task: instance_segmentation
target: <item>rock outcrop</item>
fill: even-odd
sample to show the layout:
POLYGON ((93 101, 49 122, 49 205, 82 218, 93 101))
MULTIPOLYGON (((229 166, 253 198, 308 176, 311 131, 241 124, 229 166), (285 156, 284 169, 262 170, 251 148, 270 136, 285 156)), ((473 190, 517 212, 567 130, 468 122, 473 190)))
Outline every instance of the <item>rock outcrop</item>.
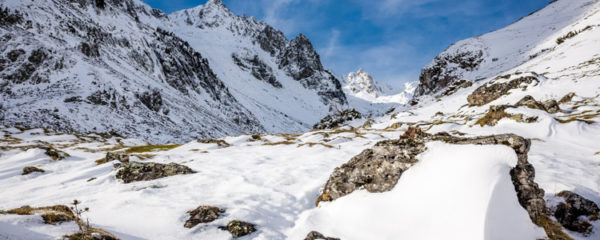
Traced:
POLYGON ((340 240, 339 238, 327 237, 320 233, 316 231, 311 231, 306 237, 304 240, 340 240))
POLYGON ((553 214, 560 224, 567 229, 587 235, 592 232, 593 228, 589 221, 596 221, 599 219, 600 209, 597 204, 573 192, 567 191, 562 191, 556 195, 560 197, 565 201, 559 203, 555 208, 553 214))
POLYGON ((534 109, 545 111, 549 113, 556 113, 560 111, 559 103, 555 100, 549 100, 544 102, 540 102, 536 100, 531 96, 527 95, 515 104, 515 106, 522 106, 534 109))
POLYGON ((472 93, 467 97, 468 102, 470 106, 482 106, 491 102, 507 94, 510 90, 522 87, 526 87, 525 84, 530 84, 534 82, 540 82, 537 78, 533 76, 527 76, 525 77, 520 77, 509 81, 495 82, 490 82, 483 85, 478 88, 472 93))
POLYGON ((226 211, 223 209, 221 209, 217 207, 209 206, 201 206, 193 210, 187 212, 190 216, 190 217, 185 223, 184 227, 189 228, 191 228, 201 223, 207 223, 212 222, 219 218, 226 211))
POLYGON ((351 110, 345 110, 341 112, 335 114, 329 115, 324 118, 318 123, 313 126, 313 129, 320 129, 318 130, 327 129, 331 129, 339 127, 343 124, 345 123, 353 120, 362 118, 362 114, 354 109, 349 109, 351 110))
POLYGON ((147 181, 177 175, 192 174, 196 172, 186 166, 181 165, 174 163, 164 164, 149 162, 129 162, 131 163, 126 163, 119 166, 119 170, 116 175, 116 178, 124 181, 124 183, 128 183, 140 181, 147 181))
POLYGON ((230 232, 234 238, 237 238, 248 235, 256 231, 256 228, 254 224, 246 222, 235 220, 229 222, 227 226, 223 226, 219 227, 219 229, 230 232))
MULTIPOLYGON (((534 180, 535 176, 535 169, 528 161, 528 153, 531 144, 530 140, 513 134, 507 134, 477 137, 472 138, 456 137, 444 132, 432 135, 423 132, 418 128, 410 128, 397 140, 388 140, 377 143, 373 148, 365 150, 345 164, 335 169, 331 175, 316 203, 318 205, 320 201, 332 201, 351 193, 359 188, 363 188, 370 192, 384 192, 393 189, 403 172, 418 162, 416 156, 425 151, 427 142, 440 141, 452 144, 497 145, 505 145, 511 147, 517 155, 518 159, 517 165, 513 167, 509 173, 517 194, 517 198, 520 204, 528 213, 533 222, 538 225, 542 226, 542 220, 552 222, 548 216, 548 211, 544 198, 544 190, 538 187, 534 180)), ((564 235, 560 229, 545 228, 549 235, 564 235)))
POLYGON ((30 174, 34 172, 38 172, 43 173, 46 171, 44 170, 36 167, 30 166, 26 167, 24 167, 22 171, 22 175, 26 175, 30 174))
POLYGON ((129 155, 128 155, 124 152, 108 152, 106 153, 105 162, 111 162, 115 160, 117 160, 122 163, 129 163, 129 155))
POLYGON ((498 106, 492 105, 487 112, 483 117, 477 120, 476 124, 482 127, 486 126, 494 126, 502 119, 511 119, 517 122, 522 123, 532 123, 537 121, 537 117, 527 117, 522 114, 514 114, 506 113, 505 110, 514 106, 502 105, 498 106))
POLYGON ((434 93, 450 85, 462 78, 462 72, 475 70, 483 60, 483 51, 467 51, 461 50, 451 54, 443 54, 436 57, 434 59, 429 65, 422 70, 419 79, 419 85, 415 93, 415 96, 419 96, 434 93))

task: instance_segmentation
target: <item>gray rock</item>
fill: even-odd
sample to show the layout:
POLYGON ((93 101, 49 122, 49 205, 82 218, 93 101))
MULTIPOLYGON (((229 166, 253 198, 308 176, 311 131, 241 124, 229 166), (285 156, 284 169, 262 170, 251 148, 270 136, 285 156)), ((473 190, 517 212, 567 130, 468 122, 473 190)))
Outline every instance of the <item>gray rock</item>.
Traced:
POLYGON ((560 99, 558 103, 561 104, 562 104, 566 103, 571 102, 572 98, 576 95, 574 92, 571 92, 567 94, 560 99))
POLYGON ((42 169, 36 167, 28 166, 29 167, 24 167, 22 171, 22 175, 26 175, 30 174, 34 172, 38 172, 43 173, 46 171, 42 169))
POLYGON ((362 114, 354 109, 349 109, 335 114, 329 115, 324 118, 318 123, 313 126, 313 129, 320 129, 318 130, 327 129, 333 129, 339 127, 343 124, 345 123, 353 120, 362 118, 362 114))
POLYGON ((592 232, 593 228, 589 221, 597 221, 600 213, 600 209, 597 204, 573 192, 567 191, 562 191, 556 195, 562 197, 565 201, 558 204, 554 210, 554 215, 560 224, 569 230, 578 232, 587 235, 592 232))
POLYGON ((187 212, 190 216, 190 217, 185 223, 184 227, 189 228, 191 228, 201 223, 208 223, 213 221, 219 218, 225 211, 224 209, 221 209, 217 207, 207 206, 201 206, 193 210, 187 212))
POLYGON ((481 106, 489 103, 507 94, 510 90, 518 88, 523 84, 530 84, 534 82, 539 82, 538 78, 531 76, 526 77, 522 77, 511 80, 507 82, 497 83, 493 83, 493 82, 485 84, 476 89, 473 93, 468 96, 467 98, 469 105, 474 106, 481 106))
POLYGON ((538 109, 550 113, 556 113, 560 111, 560 108, 558 104, 555 100, 550 100, 543 102, 543 103, 536 100, 531 96, 527 95, 515 104, 515 106, 522 106, 534 109, 538 109))
MULTIPOLYGON (((528 153, 531 142, 525 138, 512 134, 507 134, 467 138, 453 136, 447 133, 438 133, 433 135, 422 132, 419 128, 409 128, 400 139, 383 141, 376 144, 372 149, 368 149, 353 158, 347 163, 335 169, 324 187, 322 195, 317 199, 316 204, 322 201, 332 201, 351 193, 361 187, 371 192, 383 192, 391 190, 396 184, 403 172, 418 162, 416 156, 426 150, 425 143, 433 141, 441 141, 453 144, 498 145, 505 145, 510 147, 514 150, 518 157, 517 165, 512 168, 510 172, 511 179, 517 193, 517 198, 520 204, 528 213, 534 223, 541 225, 541 219, 548 220, 548 212, 544 198, 544 192, 535 182, 535 169, 528 161, 528 153)), ((557 235, 550 231, 547 235, 557 235)))
POLYGON ((234 238, 236 238, 248 235, 256 231, 255 225, 254 224, 236 220, 234 220, 229 222, 227 226, 223 226, 219 227, 219 229, 230 232, 234 238))
POLYGON ((139 163, 141 162, 129 162, 131 163, 126 163, 119 166, 119 170, 116 175, 116 178, 122 180, 126 183, 129 183, 139 181, 147 181, 171 176, 189 174, 196 173, 188 167, 174 163, 164 164, 149 162, 139 163))
POLYGON ((106 162, 111 162, 115 160, 117 160, 120 162, 124 163, 128 163, 129 161, 129 155, 123 152, 107 152, 105 159, 106 159, 106 162))
POLYGON ((462 77, 461 71, 471 71, 477 68, 483 60, 483 51, 463 51, 461 52, 457 52, 453 54, 441 55, 435 57, 431 65, 423 69, 422 70, 419 79, 419 84, 415 92, 415 96, 420 96, 437 92, 445 88, 462 77))
POLYGON ((338 238, 327 237, 320 233, 316 231, 311 231, 306 237, 304 240, 341 240, 338 238))

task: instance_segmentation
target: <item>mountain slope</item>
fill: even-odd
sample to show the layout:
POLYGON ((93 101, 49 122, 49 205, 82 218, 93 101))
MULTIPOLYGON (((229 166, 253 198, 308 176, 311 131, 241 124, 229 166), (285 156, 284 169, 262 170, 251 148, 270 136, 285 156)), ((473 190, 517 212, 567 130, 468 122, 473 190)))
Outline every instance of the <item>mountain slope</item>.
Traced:
POLYGON ((86 132, 107 132, 143 138, 155 142, 177 141, 258 132, 296 132, 305 130, 329 112, 330 106, 347 104, 338 80, 323 68, 309 41, 302 35, 290 42, 279 32, 261 22, 235 16, 219 1, 210 0, 206 5, 190 10, 196 18, 197 26, 189 26, 176 14, 169 16, 136 0, 77 1, 59 0, 31 1, 10 1, 2 0, 0 4, 7 7, 9 13, 15 15, 17 20, 0 26, 2 38, 0 69, 0 89, 2 100, 0 119, 4 125, 16 125, 51 128, 63 131, 86 132), (264 50, 271 46, 274 58, 264 50), (225 45, 227 40, 242 45, 225 45))
POLYGON ((544 56, 556 51, 558 47, 555 40, 571 31, 578 31, 596 24, 585 20, 589 15, 594 14, 596 1, 574 0, 576 1, 554 1, 544 8, 502 29, 455 43, 430 62, 422 71, 420 78, 420 84, 417 89, 415 96, 435 93, 456 81, 461 80, 477 81, 501 74, 522 64, 544 58, 544 56))

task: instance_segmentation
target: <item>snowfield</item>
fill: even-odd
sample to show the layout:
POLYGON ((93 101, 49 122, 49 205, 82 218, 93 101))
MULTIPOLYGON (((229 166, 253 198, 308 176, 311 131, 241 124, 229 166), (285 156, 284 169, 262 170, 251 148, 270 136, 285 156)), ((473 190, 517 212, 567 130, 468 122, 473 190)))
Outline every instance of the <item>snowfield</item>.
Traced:
MULTIPOLYGON (((546 239, 546 230, 535 224, 520 203, 510 172, 517 164, 516 151, 504 145, 456 145, 438 141, 426 143, 427 150, 416 156, 417 162, 405 171, 390 191, 374 193, 361 189, 329 202, 316 202, 334 171, 365 150, 374 148, 379 141, 397 139, 416 127, 429 134, 444 133, 465 138, 508 133, 519 135, 531 142, 528 159, 535 171, 534 181, 543 189, 547 206, 552 210, 560 200, 559 193, 567 190, 600 204, 600 47, 600 1, 560 0, 506 28, 455 44, 441 55, 452 54, 460 45, 469 50, 475 45, 484 49, 482 64, 472 69, 455 72, 470 83, 457 86, 453 91, 443 88, 413 99, 410 104, 397 104, 383 116, 375 114, 349 122, 336 129, 307 131, 301 134, 241 135, 191 141, 177 145, 154 146, 141 139, 129 139, 112 135, 60 133, 47 129, 30 129, 5 126, 0 129, 0 211, 26 206, 39 207, 71 203, 75 198, 91 210, 83 214, 94 227, 101 228, 124 240, 153 239, 233 239, 231 234, 218 228, 235 219, 255 224, 257 231, 237 239, 304 239, 311 230, 339 239, 487 239, 546 239), (117 179, 120 161, 102 163, 108 152, 126 151, 132 162, 177 163, 188 167, 196 173, 130 183, 117 179), (215 206, 226 211, 214 221, 189 228, 184 227, 190 211, 200 206, 215 206), (23 168, 31 166, 45 170, 22 176, 23 168), (478 97, 485 103, 472 102, 479 89, 493 89, 478 97), (514 82, 518 83, 501 94, 495 94, 514 82), (579 31, 575 36, 563 38, 569 31, 579 31), (528 95, 535 99, 523 104, 528 95)), ((40 214, 28 215, 0 214, 0 239, 56 239, 78 231, 73 221, 55 225, 45 225, 40 214)), ((585 234, 558 227, 575 240, 600 239, 600 220, 581 218, 589 221, 594 230, 585 234)), ((253 95, 254 103, 243 103, 250 109, 273 100, 270 91, 264 96, 253 95)), ((240 98, 245 79, 237 83, 229 82, 233 95, 240 98)), ((367 110, 374 103, 349 96, 349 106, 356 100, 367 110)), ((176 29, 192 40, 195 35, 186 26, 176 29)), ((237 74, 224 68, 215 70, 218 75, 237 74)), ((218 53, 215 49, 208 57, 212 62, 218 53)), ((294 82, 281 78, 284 85, 291 86, 294 82)), ((383 110, 382 104, 376 106, 374 112, 383 110)), ((268 123, 270 116, 266 116, 259 120, 268 123)), ((196 45, 208 39, 198 38, 196 45)), ((283 105, 273 112, 286 110, 283 105)), ((558 221, 552 214, 550 221, 558 221)))

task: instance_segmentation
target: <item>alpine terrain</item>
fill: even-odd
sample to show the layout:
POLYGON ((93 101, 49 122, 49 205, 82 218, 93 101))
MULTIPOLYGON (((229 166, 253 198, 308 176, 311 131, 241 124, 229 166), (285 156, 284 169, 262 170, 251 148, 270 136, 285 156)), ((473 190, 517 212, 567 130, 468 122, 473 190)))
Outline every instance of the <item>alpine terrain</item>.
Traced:
POLYGON ((310 41, 303 34, 288 40, 283 33, 256 19, 233 14, 220 0, 209 0, 206 4, 167 15, 137 0, 0 0, 0 239, 124 239, 303 239, 307 240, 422 239, 518 239, 600 240, 600 9, 600 0, 557 0, 502 29, 454 43, 422 69, 420 77, 400 91, 377 82, 363 69, 340 78, 325 68, 310 41))

